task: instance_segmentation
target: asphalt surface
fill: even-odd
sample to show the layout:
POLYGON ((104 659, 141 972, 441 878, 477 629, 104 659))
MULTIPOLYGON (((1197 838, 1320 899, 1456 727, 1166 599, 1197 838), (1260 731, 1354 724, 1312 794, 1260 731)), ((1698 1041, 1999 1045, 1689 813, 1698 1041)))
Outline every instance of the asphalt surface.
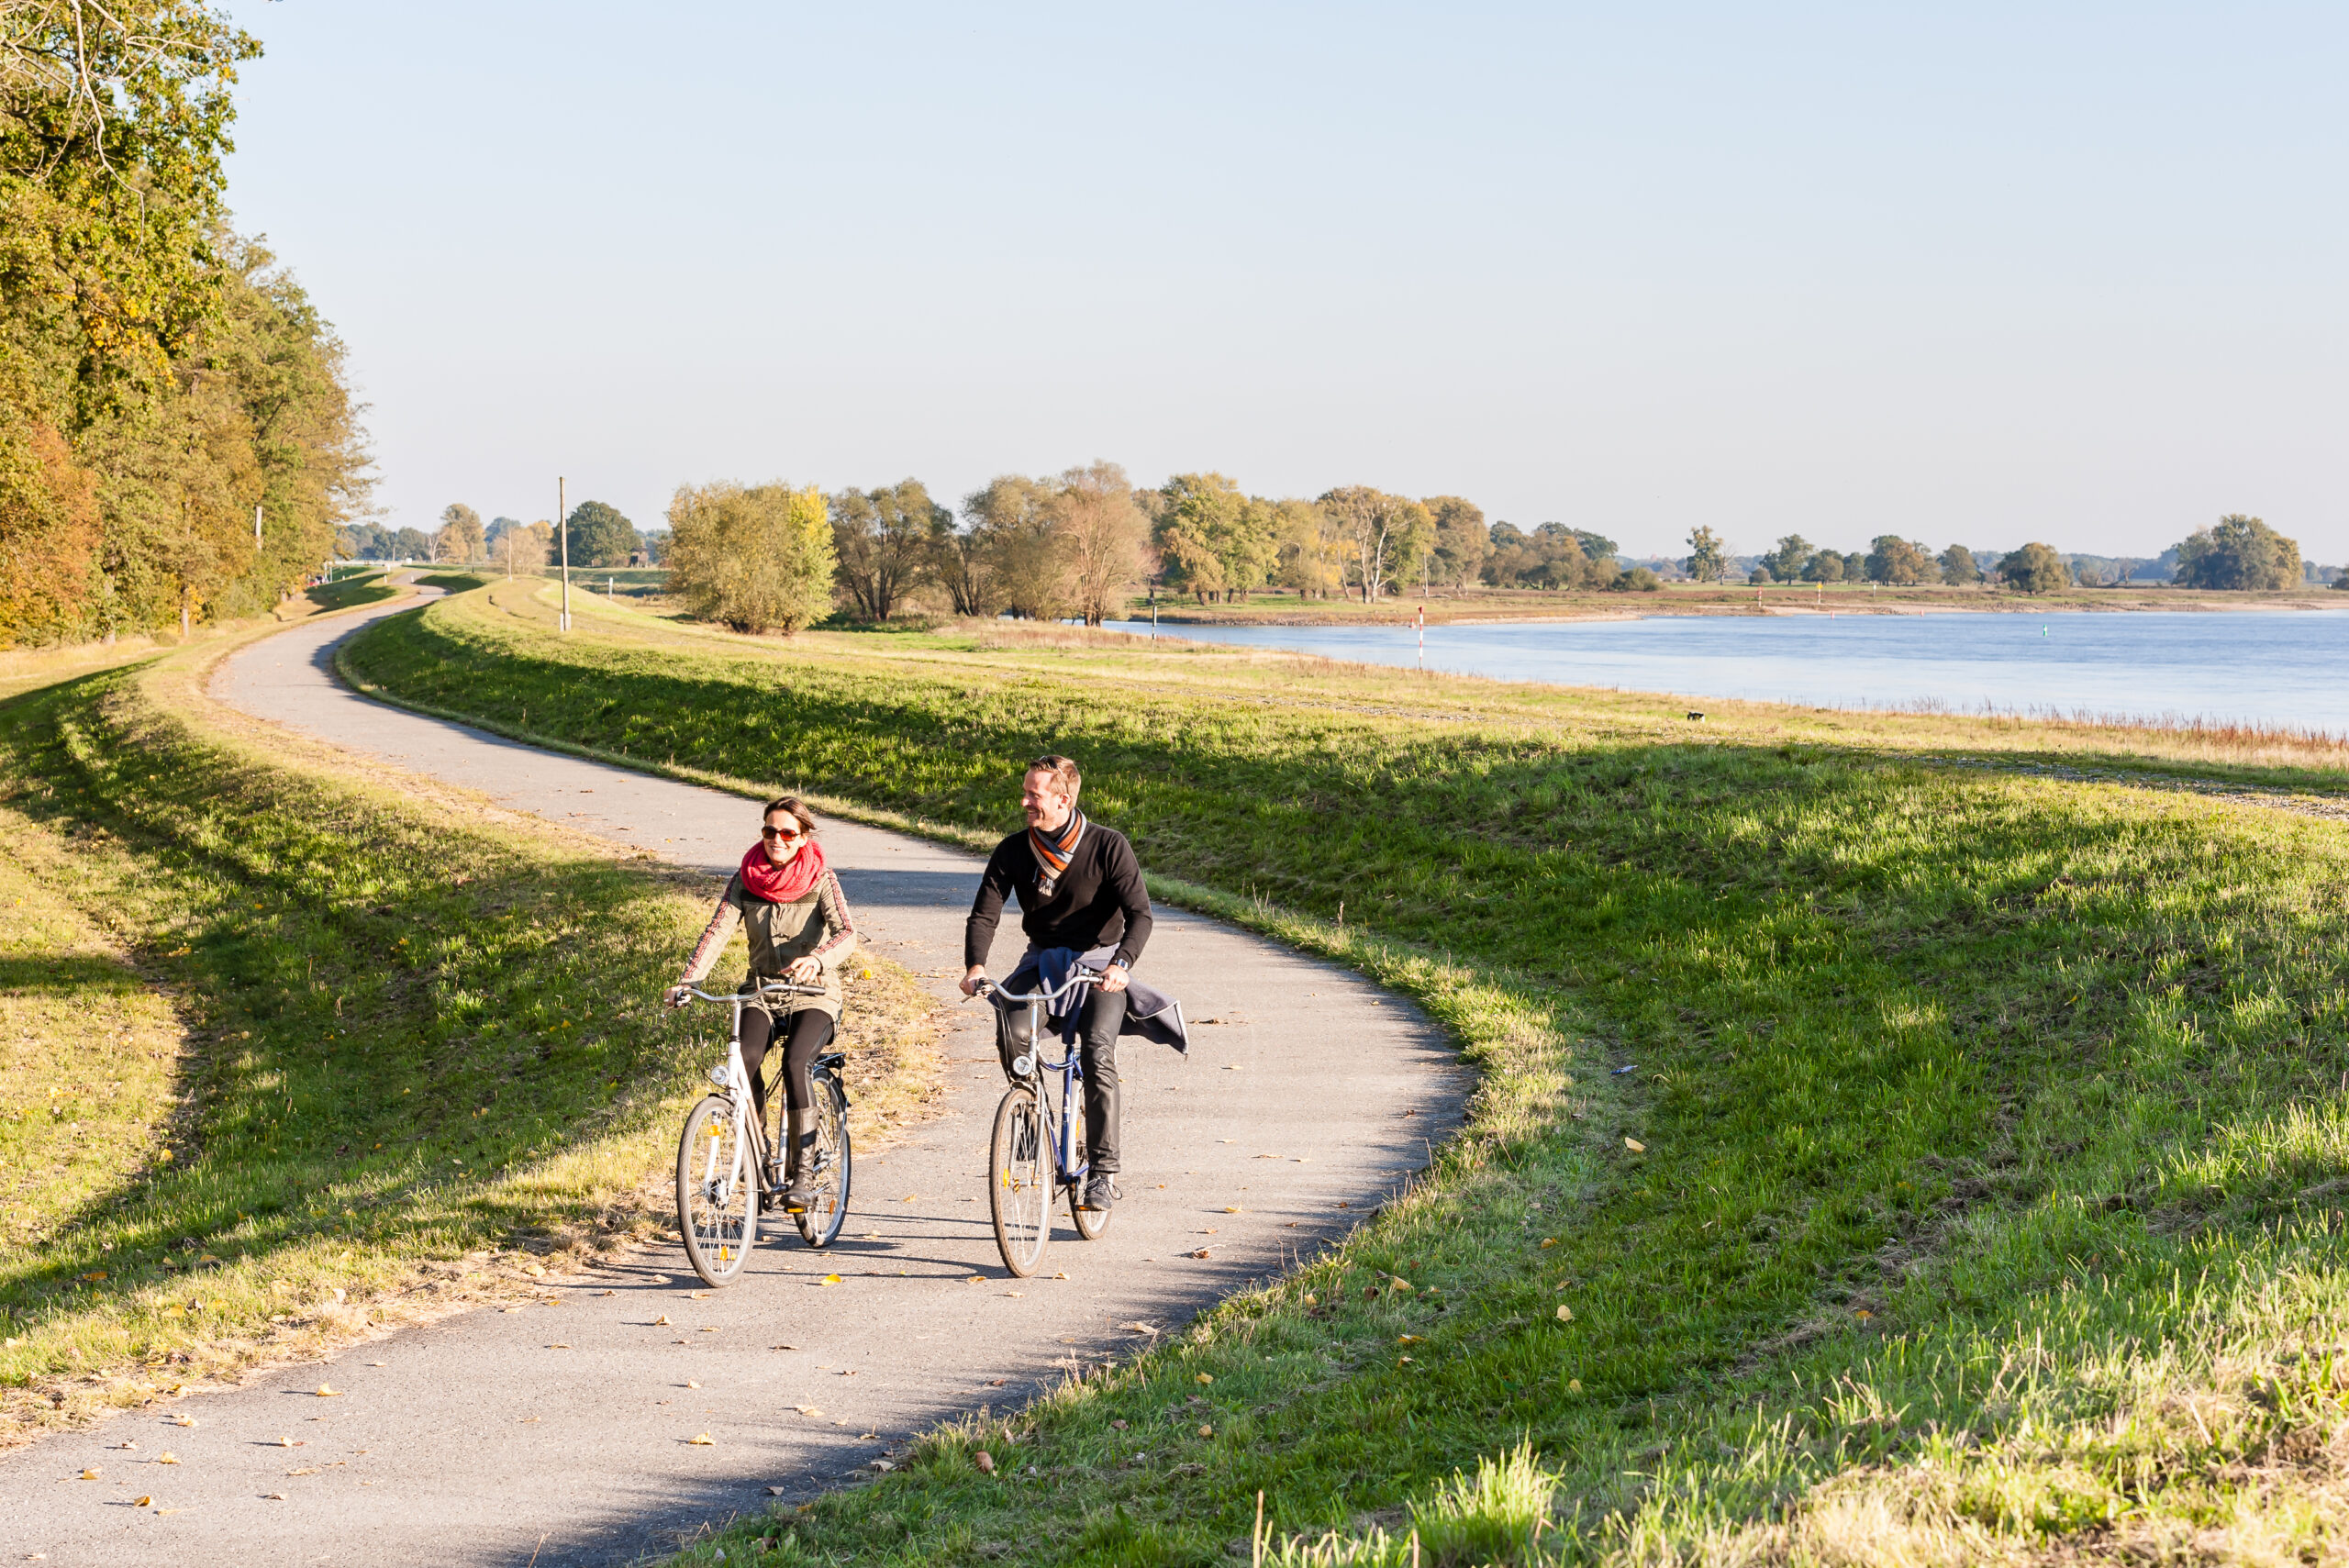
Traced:
MULTIPOLYGON (((980 1005, 949 1009, 947 1111, 856 1164, 852 1214, 836 1247, 818 1254, 791 1233, 763 1244, 734 1286, 705 1293, 673 1243, 551 1290, 542 1304, 473 1311, 250 1379, 239 1388, 132 1414, 0 1458, 0 1553, 62 1564, 606 1564, 664 1550, 701 1526, 842 1483, 926 1425, 986 1407, 1004 1411, 1082 1368, 1134 1353, 1224 1296, 1342 1234, 1455 1126, 1467 1075, 1423 1018, 1356 976, 1211 920, 1163 909, 1141 970, 1195 1019, 1190 1059, 1129 1039, 1119 1052, 1125 1092, 1124 1198, 1102 1240, 1078 1240, 1063 1208, 1040 1278, 1012 1280, 996 1254, 985 1203, 985 1141, 1003 1084, 980 1005)), ((482 796, 723 875, 756 836, 756 805, 737 797, 555 754, 360 699, 330 678, 330 644, 395 605, 291 628, 226 661, 213 694, 236 707, 482 796)), ((821 836, 868 942, 958 1005, 961 932, 982 862, 956 850, 834 820, 821 836)), ((1008 919, 995 958, 998 973, 1017 956, 1019 934, 1008 919)), ((1017 780, 1005 780, 1006 830, 1017 826, 1017 780)))

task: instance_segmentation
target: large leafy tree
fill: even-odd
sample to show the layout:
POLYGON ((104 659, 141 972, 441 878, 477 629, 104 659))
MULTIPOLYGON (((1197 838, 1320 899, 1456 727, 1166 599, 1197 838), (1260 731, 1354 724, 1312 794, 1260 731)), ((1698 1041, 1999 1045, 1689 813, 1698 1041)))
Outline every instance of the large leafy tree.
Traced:
POLYGON ((874 621, 885 621, 899 607, 907 593, 922 580, 929 563, 934 529, 952 525, 952 513, 931 500, 921 482, 911 478, 867 491, 847 489, 828 498, 838 563, 838 575, 862 615, 874 621))
POLYGON ((570 564, 609 568, 628 566, 633 554, 641 549, 641 538, 631 521, 608 503, 590 499, 573 508, 568 518, 570 564))
POLYGON ((2033 541, 2001 558, 1998 570, 2005 584, 2024 593, 2035 595, 2072 585, 2072 570, 2064 556, 2043 542, 2033 541))
POLYGON ((1889 585, 1916 585, 1936 581, 1940 570, 1927 546, 1891 535, 1876 536, 1865 559, 1865 570, 1869 580, 1889 585))
POLYGON ((1954 543, 1942 552, 1937 562, 1943 582, 1952 585, 1968 585, 1979 583, 1984 574, 1969 549, 1963 545, 1954 543))
POLYGON ((1436 575, 1451 586, 1463 586, 1478 577, 1490 550, 1490 533, 1482 509, 1464 498, 1450 495, 1425 498, 1422 502, 1433 524, 1433 563, 1436 575))
POLYGON ((441 514, 441 526, 434 537, 433 557, 436 562, 468 563, 484 558, 486 541, 482 519, 475 509, 462 503, 451 503, 441 514))
POLYGON ((2298 541, 2277 533, 2258 517, 2230 513, 2212 527, 2197 531, 2177 546, 2176 584, 2188 588, 2271 591, 2300 586, 2304 574, 2298 541))
POLYGON ((1778 539, 1774 549, 1764 556, 1761 562, 1777 582, 1792 582, 1799 577, 1809 561, 1815 548, 1800 534, 1791 534, 1778 539))
POLYGON ((697 614, 743 631, 780 630, 792 636, 829 612, 836 563, 832 528, 821 492, 776 483, 749 487, 729 484, 679 487, 669 508, 671 586, 697 614))
POLYGON ((1691 554, 1681 563, 1691 578, 1698 582, 1720 581, 1725 573, 1727 565, 1727 550, 1720 537, 1709 526, 1700 525, 1687 535, 1691 554))
POLYGON ((1366 486, 1342 486, 1324 493, 1318 501, 1353 549, 1355 583, 1365 603, 1373 603, 1394 583, 1411 581, 1415 577, 1420 554, 1433 542, 1433 522, 1419 502, 1366 486))
POLYGON ((1149 524, 1124 470, 1117 463, 1098 461, 1065 471, 1056 480, 1052 506, 1054 544, 1063 560, 1074 606, 1087 626, 1100 626, 1108 617, 1122 608, 1124 597, 1139 569, 1149 524))

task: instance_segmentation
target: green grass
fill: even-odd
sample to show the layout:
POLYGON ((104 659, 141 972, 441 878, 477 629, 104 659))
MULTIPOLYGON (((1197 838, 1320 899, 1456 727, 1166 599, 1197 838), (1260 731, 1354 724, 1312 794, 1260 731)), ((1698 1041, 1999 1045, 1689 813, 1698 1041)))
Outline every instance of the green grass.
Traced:
MULTIPOLYGON (((0 1153, 10 1207, 0 1229, 1 1440, 435 1312, 653 1230, 678 1120, 717 1049, 709 1021, 656 1006, 707 916, 713 884, 594 851, 553 830, 491 830, 281 735, 213 708, 198 695, 206 649, 67 679, 0 703, 0 893, 11 917, 0 952, 0 1016, 14 1072, 0 1079, 0 1153)), ((928 1001, 909 975, 879 962, 853 995, 846 1035, 862 1077, 861 1114, 905 1114, 929 1077, 928 1001)))
POLYGON ((2338 823, 2186 793, 1945 762, 2083 754, 2151 778, 2179 767, 2323 791, 2338 774, 2157 738, 1737 707, 1692 732, 1654 699, 1518 689, 1193 649, 1141 651, 1099 639, 822 638, 758 645, 597 609, 564 639, 518 584, 383 623, 350 649, 349 668, 408 700, 674 771, 811 791, 964 834, 1001 826, 1024 759, 1057 748, 1085 763, 1088 808, 1131 833, 1166 891, 1339 958, 1417 997, 1482 1069, 1471 1124, 1417 1188, 1332 1254, 1206 1316, 1182 1340, 1017 1413, 936 1433, 896 1473, 793 1519, 741 1523, 686 1559, 763 1540, 816 1561, 1210 1562, 1250 1538, 1259 1489, 1283 1560, 1408 1562, 1412 1529, 1436 1561, 1972 1561, 2099 1553, 2292 1558, 2333 1550, 2349 1520, 2327 1448, 2349 1408, 2349 1277, 2341 1265, 2349 1167, 2349 968, 2340 942, 2349 850, 2338 823))

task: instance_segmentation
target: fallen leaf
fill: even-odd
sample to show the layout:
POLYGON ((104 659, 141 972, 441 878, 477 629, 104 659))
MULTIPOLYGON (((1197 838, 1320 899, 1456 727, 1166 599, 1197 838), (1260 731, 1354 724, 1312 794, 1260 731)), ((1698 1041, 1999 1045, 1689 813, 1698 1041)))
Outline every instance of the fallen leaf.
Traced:
POLYGON ((1547 1249, 1557 1245, 1557 1240, 1553 1237, 1545 1237, 1540 1243, 1541 1249, 1547 1249))
POLYGON ((651 1326, 670 1326, 670 1321, 664 1313, 657 1317, 652 1322, 651 1326))
POLYGON ((526 1275, 532 1277, 543 1277, 546 1271, 541 1265, 535 1263, 525 1265, 523 1272, 526 1275))
POLYGON ((86 1468, 82 1471, 80 1478, 86 1481, 94 1481, 100 1478, 98 1470, 92 1468, 86 1468))
POLYGON ((825 1413, 813 1406, 803 1405, 795 1407, 797 1412, 805 1417, 812 1418, 821 1418, 825 1413))
POLYGON ((282 1493, 273 1492, 263 1496, 263 1500, 286 1500, 285 1496, 282 1493))
POLYGON ((1212 1438, 1214 1434, 1212 1426, 1203 1424, 1198 1429, 1197 1435, 1202 1438, 1212 1438))
POLYGON ((1874 1314, 1865 1308, 1855 1309, 1854 1317, 1859 1320, 1865 1321, 1872 1319, 1874 1314))
POLYGON ((182 1415, 173 1418, 172 1424, 184 1428, 194 1428, 198 1424, 196 1418, 191 1416, 182 1415))
POLYGON ((328 1385, 321 1384, 316 1391, 316 1396, 323 1398, 341 1396, 328 1385))
POLYGON ((289 1477, 296 1477, 313 1474, 319 1473, 319 1467, 304 1467, 286 1473, 289 1477))
POLYGON ((1196 1383, 1202 1385, 1210 1385, 1215 1381, 1211 1374, 1202 1373, 1197 1374, 1195 1379, 1196 1383))
POLYGON ((572 1348, 568 1343, 561 1342, 550 1343, 547 1348, 551 1350, 556 1349, 567 1350, 572 1348))
POLYGON ((1004 1294, 1008 1296, 1014 1298, 1022 1298, 1025 1293, 1019 1291, 1008 1291, 1004 1294))
POLYGON ((1571 1393, 1582 1393, 1582 1386, 1578 1379, 1570 1379, 1566 1390, 1571 1393))
POLYGON ((1627 1136, 1623 1140, 1626 1150, 1637 1153, 1645 1151, 1645 1146, 1639 1141, 1627 1136))
POLYGON ((151 1505, 153 1500, 152 1496, 142 1496, 135 1500, 134 1506, 144 1507, 151 1505))
POLYGON ((1422 1337, 1411 1334, 1406 1334, 1399 1336, 1397 1343, 1406 1345, 1422 1342, 1422 1337))
POLYGON ((826 1274, 819 1282, 819 1285, 835 1285, 843 1282, 841 1276, 836 1273, 826 1274))
POLYGON ((1573 1321, 1573 1314, 1570 1307, 1561 1303, 1556 1308, 1555 1316, 1559 1321, 1573 1321))
POLYGON ((877 1459, 871 1462, 871 1468, 877 1472, 889 1472, 896 1468, 895 1464, 886 1460, 877 1459))
POLYGON ((706 1432, 688 1440, 689 1445, 694 1446, 714 1446, 714 1440, 706 1432))
POLYGON ((166 1450, 158 1455, 153 1462, 161 1464, 176 1464, 180 1462, 174 1454, 166 1450))
POLYGON ((717 1328, 713 1327, 703 1327, 698 1331, 707 1333, 718 1331, 717 1328))
POLYGON ((796 1351, 798 1347, 789 1344, 777 1344, 770 1347, 772 1351, 796 1351))
POLYGON ((275 1446, 289 1448, 300 1446, 305 1446, 305 1443, 286 1436, 280 1439, 275 1446))
POLYGON ((707 1298, 711 1293, 706 1290, 698 1290, 688 1293, 689 1298, 697 1300, 707 1298))
POLYGON ((983 1473, 992 1473, 996 1468, 994 1460, 988 1451, 983 1450, 977 1451, 973 1458, 975 1465, 983 1473))
POLYGON ((1239 1206, 1234 1205, 1232 1206, 1226 1206, 1222 1211, 1228 1214, 1235 1214, 1242 1211, 1239 1206))
POLYGON ((697 1381, 688 1380, 684 1386, 689 1389, 697 1389, 701 1386, 697 1381))
POLYGON ((1124 1430, 1128 1429, 1128 1424, 1123 1418, 1116 1418, 1111 1421, 1110 1426, 1117 1430, 1124 1430))

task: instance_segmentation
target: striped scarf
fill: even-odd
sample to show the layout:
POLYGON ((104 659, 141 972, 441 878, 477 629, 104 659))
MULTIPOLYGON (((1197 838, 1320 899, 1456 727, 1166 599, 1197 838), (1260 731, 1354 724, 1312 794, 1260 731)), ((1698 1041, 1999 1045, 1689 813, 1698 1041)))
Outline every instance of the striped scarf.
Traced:
POLYGON ((1072 809, 1069 818, 1057 834, 1050 835, 1033 827, 1028 830, 1030 848, 1039 867, 1038 892, 1040 899, 1050 898, 1060 877, 1066 871, 1086 825, 1084 814, 1072 809))

